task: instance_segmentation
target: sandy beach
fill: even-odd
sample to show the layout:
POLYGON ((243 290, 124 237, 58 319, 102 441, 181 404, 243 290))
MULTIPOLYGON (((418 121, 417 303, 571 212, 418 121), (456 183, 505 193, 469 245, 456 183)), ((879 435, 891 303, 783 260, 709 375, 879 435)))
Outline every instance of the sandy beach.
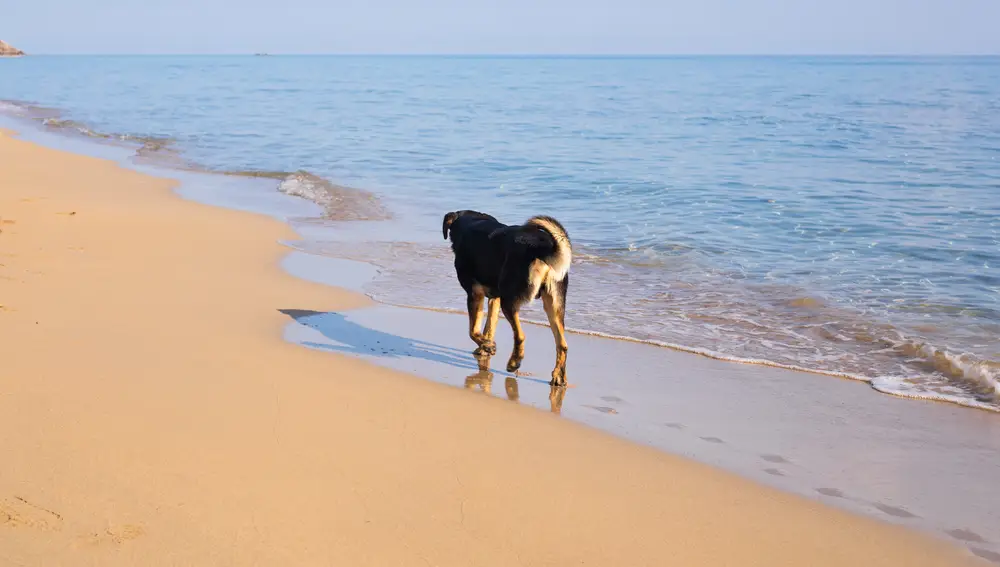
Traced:
POLYGON ((363 295, 291 277, 279 267, 287 250, 278 241, 295 237, 289 227, 271 218, 184 201, 172 193, 173 182, 128 171, 111 162, 43 148, 4 132, 0 137, 0 451, 0 565, 665 565, 976 565, 984 562, 945 541, 850 513, 555 417, 547 412, 452 388, 350 356, 302 348, 281 338, 294 314, 341 312, 370 304, 363 295))

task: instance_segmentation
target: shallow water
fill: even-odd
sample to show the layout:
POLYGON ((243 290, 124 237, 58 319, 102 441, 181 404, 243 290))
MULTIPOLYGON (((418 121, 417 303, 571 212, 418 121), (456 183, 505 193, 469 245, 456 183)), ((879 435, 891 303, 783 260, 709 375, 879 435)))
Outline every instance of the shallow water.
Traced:
POLYGON ((389 303, 459 309, 463 304, 439 230, 442 212, 475 207, 516 223, 535 213, 553 214, 567 226, 577 248, 568 319, 569 327, 675 346, 723 357, 815 370, 869 380, 885 392, 945 399, 994 410, 1000 407, 1000 59, 684 58, 589 59, 358 57, 37 57, 6 61, 0 68, 0 99, 29 102, 49 110, 7 105, 5 111, 33 115, 59 129, 140 144, 142 160, 263 177, 285 192, 314 199, 324 207, 323 220, 297 219, 307 238, 295 245, 303 250, 373 262, 383 269, 366 291, 389 303), (378 219, 348 246, 329 229, 331 220, 378 219))

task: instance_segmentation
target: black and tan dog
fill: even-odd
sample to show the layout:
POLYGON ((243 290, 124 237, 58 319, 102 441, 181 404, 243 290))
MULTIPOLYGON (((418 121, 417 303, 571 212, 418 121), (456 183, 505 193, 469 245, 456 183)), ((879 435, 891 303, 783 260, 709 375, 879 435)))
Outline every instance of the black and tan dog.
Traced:
POLYGON ((522 306, 537 298, 542 299, 556 345, 556 360, 550 384, 565 385, 567 345, 564 328, 565 306, 572 252, 569 236, 561 224, 549 216, 535 216, 522 225, 506 225, 489 215, 474 211, 464 210, 445 214, 443 221, 443 235, 446 240, 450 237, 458 280, 467 295, 470 337, 478 346, 476 354, 493 355, 496 351, 494 336, 500 309, 513 328, 514 346, 506 370, 513 372, 519 368, 524 356, 524 337, 518 313, 522 306), (488 314, 483 332, 479 332, 484 298, 489 298, 488 314))

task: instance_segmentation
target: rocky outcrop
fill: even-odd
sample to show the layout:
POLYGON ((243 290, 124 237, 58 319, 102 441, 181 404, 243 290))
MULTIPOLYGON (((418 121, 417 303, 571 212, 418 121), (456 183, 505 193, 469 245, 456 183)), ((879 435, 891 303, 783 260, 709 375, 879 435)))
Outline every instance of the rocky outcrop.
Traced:
POLYGON ((24 52, 17 49, 12 46, 1 40, 0 41, 0 57, 13 57, 20 56, 24 55, 24 52))

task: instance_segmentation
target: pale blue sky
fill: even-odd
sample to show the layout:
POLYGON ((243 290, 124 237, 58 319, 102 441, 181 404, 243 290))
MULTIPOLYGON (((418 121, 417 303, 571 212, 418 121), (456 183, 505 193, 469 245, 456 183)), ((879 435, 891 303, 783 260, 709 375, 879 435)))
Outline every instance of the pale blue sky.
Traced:
POLYGON ((242 53, 260 51, 275 53, 721 53, 729 54, 842 53, 855 54, 1000 53, 1000 0, 624 0, 93 0, 10 0, 0 11, 0 38, 32 53, 242 53))

